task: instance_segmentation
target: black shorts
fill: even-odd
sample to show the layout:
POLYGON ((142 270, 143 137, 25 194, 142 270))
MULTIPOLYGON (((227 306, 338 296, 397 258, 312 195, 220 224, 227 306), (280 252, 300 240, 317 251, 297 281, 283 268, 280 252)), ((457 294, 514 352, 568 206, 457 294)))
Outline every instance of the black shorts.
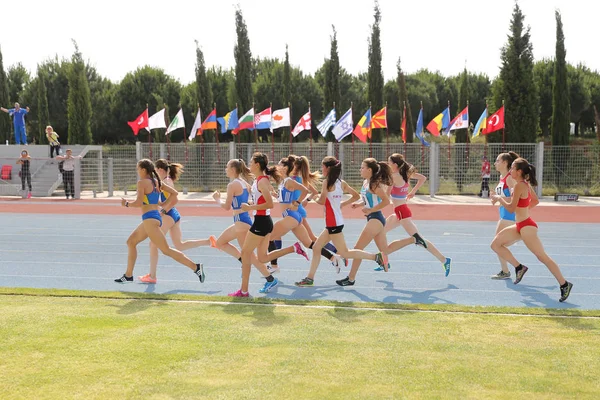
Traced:
POLYGON ((344 225, 339 225, 341 226, 330 227, 326 227, 327 230, 329 234, 338 234, 342 232, 344 227, 344 225))
POLYGON ((373 219, 375 219, 381 222, 384 227, 386 224, 386 220, 381 211, 377 211, 366 216, 368 222, 369 221, 373 219))
POLYGON ((270 215, 264 216, 255 216, 254 221, 250 229, 253 234, 264 237, 269 234, 273 231, 273 223, 272 219, 270 215))

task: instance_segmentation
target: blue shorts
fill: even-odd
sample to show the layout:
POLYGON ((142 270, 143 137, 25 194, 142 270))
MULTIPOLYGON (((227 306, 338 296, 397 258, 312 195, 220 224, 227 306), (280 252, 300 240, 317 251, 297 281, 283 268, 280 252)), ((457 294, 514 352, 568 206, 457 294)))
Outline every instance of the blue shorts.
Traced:
POLYGON ((238 222, 242 222, 247 224, 251 226, 253 225, 253 221, 248 212, 242 212, 244 213, 237 214, 233 216, 234 223, 238 222))
POLYGON ((142 215, 142 220, 151 219, 159 220, 160 224, 159 226, 162 226, 162 219, 159 211, 157 210, 152 210, 147 212, 142 215))
POLYGON ((386 224, 386 220, 382 212, 381 211, 377 211, 366 216, 368 222, 369 220, 375 219, 381 222, 384 227, 386 224))
POLYGON ((300 214, 302 218, 303 219, 307 218, 307 214, 306 210, 301 203, 299 206, 298 204, 298 208, 297 210, 300 214))
POLYGON ((295 210, 287 209, 282 213, 282 216, 283 218, 290 217, 294 218, 300 225, 302 222, 302 217, 299 211, 295 210))
POLYGON ((174 221, 176 223, 178 223, 180 221, 181 217, 179 213, 176 209, 177 208, 172 208, 165 214, 171 217, 174 221))
POLYGON ((500 206, 499 211, 500 219, 505 220, 511 221, 515 221, 515 213, 511 213, 506 210, 504 206, 500 206))

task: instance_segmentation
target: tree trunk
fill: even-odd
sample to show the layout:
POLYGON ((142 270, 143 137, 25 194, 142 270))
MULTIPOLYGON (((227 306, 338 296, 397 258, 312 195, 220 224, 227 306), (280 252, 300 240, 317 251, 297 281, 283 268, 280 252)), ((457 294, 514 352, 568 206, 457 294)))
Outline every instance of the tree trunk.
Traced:
POLYGON ((596 132, 598 141, 600 141, 600 115, 597 109, 595 104, 594 107, 594 113, 596 128, 596 132))

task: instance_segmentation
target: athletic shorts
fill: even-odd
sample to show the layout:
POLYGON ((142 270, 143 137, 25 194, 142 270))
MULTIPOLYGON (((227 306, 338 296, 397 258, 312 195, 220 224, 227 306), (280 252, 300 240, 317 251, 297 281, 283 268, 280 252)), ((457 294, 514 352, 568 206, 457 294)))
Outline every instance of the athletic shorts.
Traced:
POLYGON ((403 204, 394 208, 394 211, 398 219, 399 220, 400 220, 412 217, 412 214, 407 204, 403 204))
POLYGON ((306 210, 301 203, 298 207, 297 211, 299 212, 302 218, 302 219, 307 218, 307 214, 306 210))
POLYGON ((269 235, 273 230, 273 222, 271 216, 255 216, 254 221, 249 231, 258 236, 262 236, 263 237, 269 235))
POLYGON ((150 219, 154 219, 159 221, 160 222, 160 226, 162 226, 162 219, 159 211, 157 210, 152 210, 147 212, 142 215, 142 220, 150 219))
POLYGON ((233 219, 234 223, 238 222, 242 222, 252 226, 253 222, 248 212, 242 212, 244 213, 237 214, 233 216, 233 219))
POLYGON ((381 222, 384 227, 386 223, 386 220, 382 212, 381 211, 377 211, 366 216, 368 222, 369 220, 375 219, 381 222))
POLYGON ((512 213, 508 212, 504 206, 500 206, 499 209, 499 211, 500 219, 504 220, 513 221, 514 223, 515 219, 515 213, 512 213))
POLYGON ((290 217, 294 218, 299 224, 302 222, 302 218, 301 214, 297 211, 296 210, 286 209, 282 214, 282 216, 283 218, 290 217))
POLYGON ((178 223, 180 221, 181 217, 179 213, 176 209, 177 208, 172 208, 165 214, 171 217, 174 221, 176 223, 178 223))
POLYGON ((344 227, 344 225, 339 225, 341 226, 327 227, 326 228, 329 234, 338 234, 342 232, 344 227))
POLYGON ((532 218, 531 217, 519 222, 516 223, 517 232, 520 233, 521 229, 527 226, 538 227, 538 225, 534 222, 532 218))

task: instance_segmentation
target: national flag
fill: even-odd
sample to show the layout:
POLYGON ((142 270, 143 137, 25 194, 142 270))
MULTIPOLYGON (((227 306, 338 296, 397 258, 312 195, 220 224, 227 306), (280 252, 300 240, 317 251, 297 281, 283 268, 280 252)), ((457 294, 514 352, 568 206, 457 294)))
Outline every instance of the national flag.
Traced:
POLYGON ((335 125, 332 131, 337 141, 339 142, 345 137, 351 134, 353 125, 352 113, 352 109, 349 109, 335 125))
POLYGON ((216 118, 219 123, 221 127, 221 133, 225 133, 229 130, 232 130, 238 127, 237 108, 228 113, 223 117, 216 118))
POLYGON ((254 108, 251 108, 250 110, 239 119, 239 123, 238 127, 234 129, 232 133, 236 136, 239 132, 239 131, 243 129, 254 130, 255 126, 255 121, 254 108))
POLYGON ((490 116, 487 120, 487 124, 486 128, 481 132, 485 135, 491 133, 504 128, 504 105, 500 109, 490 116))
POLYGON ((367 138, 370 137, 371 115, 371 111, 369 108, 364 115, 360 119, 353 132, 361 142, 366 143, 367 138))
POLYGON ((171 122, 165 134, 168 134, 173 131, 180 128, 185 128, 185 123, 183 113, 181 108, 179 111, 171 122))
POLYGON ((165 110, 164 108, 149 117, 148 127, 146 129, 149 131, 153 129, 164 128, 166 128, 165 117, 164 112, 165 114, 165 110))
POLYGON ((301 132, 305 130, 311 130, 311 114, 310 109, 298 122, 294 128, 291 133, 294 137, 298 135, 301 132))
POLYGON ((201 131, 213 129, 217 129, 217 125, 216 108, 209 113, 209 114, 204 121, 201 126, 201 131))
POLYGON ((271 128, 271 109, 270 107, 266 109, 255 115, 254 119, 255 129, 267 129, 271 128))
POLYGON ((401 127, 402 135, 402 139, 403 143, 406 143, 407 139, 406 126, 406 105, 404 105, 403 115, 401 127))
POLYGON ((140 129, 149 127, 148 126, 148 109, 147 109, 139 115, 134 121, 129 121, 127 122, 133 131, 134 135, 137 136, 140 129))
POLYGON ((487 107, 483 112, 478 120, 472 133, 472 137, 476 137, 486 129, 487 123, 487 107))
POLYGON ((275 129, 282 127, 291 127, 290 120, 290 111, 289 107, 277 110, 272 113, 271 122, 271 133, 275 129))
POLYGON ((320 122, 317 126, 317 128, 322 135, 324 137, 325 137, 331 127, 335 125, 336 121, 336 113, 335 109, 332 109, 325 118, 325 119, 320 122))
POLYGON ((192 128, 190 132, 189 139, 190 141, 194 139, 198 132, 199 130, 201 135, 202 134, 201 127, 201 112, 199 108, 192 128))
POLYGON ((426 128, 431 134, 435 136, 439 136, 441 130, 445 130, 450 124, 450 111, 448 106, 445 110, 430 121, 426 128))
POLYGON ((424 139, 423 132, 424 134, 423 125, 423 108, 421 108, 418 116, 415 134, 420 141, 421 141, 422 145, 429 147, 431 145, 424 139))
POLYGON ((372 129, 381 128, 387 128, 387 107, 384 107, 375 114, 373 116, 371 120, 371 127, 372 129))
POLYGON ((448 133, 453 130, 460 129, 464 129, 468 128, 469 123, 468 106, 464 109, 450 122, 449 127, 447 131, 448 133))

